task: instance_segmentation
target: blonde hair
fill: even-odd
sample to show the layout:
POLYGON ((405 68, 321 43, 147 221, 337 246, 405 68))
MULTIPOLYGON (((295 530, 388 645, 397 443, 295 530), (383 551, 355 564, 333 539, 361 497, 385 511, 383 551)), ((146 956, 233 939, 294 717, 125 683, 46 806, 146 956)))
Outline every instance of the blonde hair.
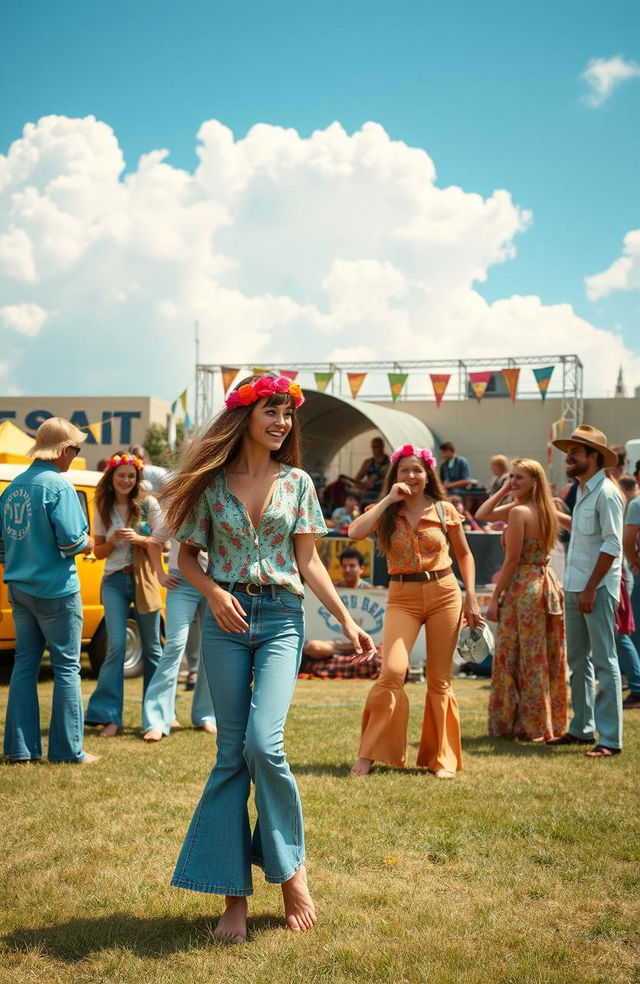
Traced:
POLYGON ((499 454, 491 457, 490 460, 490 465, 499 465, 502 469, 501 475, 509 471, 509 463, 507 457, 503 455, 499 454))
POLYGON ((35 443, 28 452, 28 456, 40 460, 54 460, 60 457, 67 446, 80 444, 87 439, 87 434, 81 431, 66 419, 59 417, 51 417, 43 422, 36 432, 35 443))
POLYGON ((555 544, 558 536, 559 526, 555 507, 553 501, 550 487, 544 469, 537 460, 520 457, 513 460, 511 464, 511 469, 521 469, 527 473, 534 483, 531 493, 531 501, 537 512, 539 528, 538 540, 544 553, 549 553, 555 544))

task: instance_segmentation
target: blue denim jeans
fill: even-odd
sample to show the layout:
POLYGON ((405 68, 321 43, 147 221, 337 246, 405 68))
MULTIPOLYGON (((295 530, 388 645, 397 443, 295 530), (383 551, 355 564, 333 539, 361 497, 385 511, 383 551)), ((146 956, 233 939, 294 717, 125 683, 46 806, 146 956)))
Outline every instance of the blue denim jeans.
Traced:
MULTIPOLYGON (((143 699, 142 718, 143 730, 157 729, 167 736, 170 732, 172 723, 175 717, 175 698, 180 663, 194 618, 200 621, 207 608, 206 600, 176 569, 169 572, 181 581, 177 587, 168 589, 166 599, 166 638, 164 650, 143 699)), ((197 728, 206 722, 216 723, 205 671, 201 667, 193 694, 191 716, 192 722, 197 728)))
POLYGON ((303 822, 299 794, 283 749, 284 726, 296 682, 304 636, 304 618, 301 598, 275 586, 272 591, 251 597, 241 592, 234 593, 247 615, 248 631, 240 635, 221 630, 209 610, 204 616, 202 657, 210 687, 217 724, 217 759, 193 817, 171 883, 175 886, 202 892, 241 896, 253 893, 251 863, 263 867, 267 882, 282 883, 292 877, 305 861, 303 822), (258 819, 252 834, 247 807, 251 780, 255 786, 255 801, 258 819))
POLYGON ((618 603, 604 586, 596 590, 596 598, 592 614, 583 614, 578 611, 579 592, 565 592, 565 627, 573 713, 573 717, 569 725, 569 734, 580 738, 592 738, 597 730, 601 744, 613 748, 622 748, 622 710, 621 679, 615 644, 615 610, 618 603), (596 678, 599 684, 596 691, 596 678))
POLYGON ((632 608, 635 624, 635 631, 629 636, 634 649, 627 649, 625 665, 620 665, 625 676, 631 693, 640 696, 640 577, 635 577, 630 595, 632 608))
POLYGON ((85 720, 92 724, 122 723, 124 691, 124 665, 126 653, 126 630, 130 607, 134 605, 134 615, 139 629, 144 659, 143 696, 162 654, 160 639, 160 612, 139 613, 135 607, 135 586, 133 574, 117 572, 103 578, 101 595, 105 613, 108 641, 107 657, 100 669, 96 688, 89 701, 85 720))
POLYGON ((82 750, 83 716, 80 675, 80 658, 83 618, 80 593, 49 599, 35 597, 9 585, 9 592, 16 632, 15 662, 10 681, 4 740, 4 754, 13 761, 36 760, 42 757, 37 681, 45 646, 49 652, 54 675, 51 722, 49 730, 48 757, 51 762, 81 762, 86 757, 82 750))

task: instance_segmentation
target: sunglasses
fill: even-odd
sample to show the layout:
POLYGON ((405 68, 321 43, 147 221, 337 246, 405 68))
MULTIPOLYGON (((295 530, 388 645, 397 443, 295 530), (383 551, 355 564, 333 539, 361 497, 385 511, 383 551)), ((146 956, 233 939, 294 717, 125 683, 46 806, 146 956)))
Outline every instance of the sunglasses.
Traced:
POLYGON ((80 446, 69 445, 66 449, 67 450, 73 451, 73 455, 75 458, 79 454, 81 450, 80 446))

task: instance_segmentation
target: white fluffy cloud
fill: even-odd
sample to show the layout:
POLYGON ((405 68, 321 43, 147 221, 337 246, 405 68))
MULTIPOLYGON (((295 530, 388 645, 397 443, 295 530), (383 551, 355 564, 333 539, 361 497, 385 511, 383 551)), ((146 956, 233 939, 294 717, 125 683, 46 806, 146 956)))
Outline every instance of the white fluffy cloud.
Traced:
POLYGON ((128 175, 114 132, 101 121, 50 116, 28 126, 0 162, 0 313, 8 345, 11 384, 26 392, 146 392, 174 399, 193 374, 192 323, 200 322, 201 361, 229 363, 440 358, 578 352, 586 364, 587 390, 593 394, 611 389, 621 360, 628 369, 629 382, 640 382, 640 366, 618 338, 579 319, 568 305, 544 306, 537 297, 511 297, 489 304, 475 288, 490 275, 491 267, 513 258, 516 238, 528 228, 532 215, 514 204, 507 190, 498 190, 486 198, 458 187, 437 187, 434 163, 425 151, 391 140, 381 126, 371 122, 350 136, 337 123, 304 139, 294 131, 260 124, 238 141, 219 121, 204 122, 198 134, 199 165, 192 174, 171 166, 166 149, 149 152, 128 175))
POLYGON ((634 60, 626 60, 620 55, 608 59, 600 58, 591 59, 581 76, 588 86, 588 92, 585 98, 585 102, 592 107, 596 108, 603 104, 611 95, 614 89, 623 82, 640 76, 640 66, 634 60))
POLYGON ((614 261, 609 268, 601 272, 585 278, 587 294, 590 300, 596 301, 617 290, 625 290, 640 289, 640 229, 631 231, 624 237, 623 255, 614 261))
POLYGON ((30 303, 7 305, 0 308, 0 318, 6 329, 12 329, 20 334, 32 337, 38 335, 47 318, 47 312, 36 304, 30 303))

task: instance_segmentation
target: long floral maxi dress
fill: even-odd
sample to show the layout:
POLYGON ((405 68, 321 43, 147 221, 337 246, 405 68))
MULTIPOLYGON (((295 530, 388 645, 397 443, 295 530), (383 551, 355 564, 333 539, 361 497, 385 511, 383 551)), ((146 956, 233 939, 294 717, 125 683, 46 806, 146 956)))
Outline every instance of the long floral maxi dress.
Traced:
POLYGON ((545 740, 564 734, 567 728, 568 707, 562 590, 536 538, 525 538, 518 568, 504 595, 496 639, 496 650, 493 665, 488 729, 490 735, 532 740, 545 740))

